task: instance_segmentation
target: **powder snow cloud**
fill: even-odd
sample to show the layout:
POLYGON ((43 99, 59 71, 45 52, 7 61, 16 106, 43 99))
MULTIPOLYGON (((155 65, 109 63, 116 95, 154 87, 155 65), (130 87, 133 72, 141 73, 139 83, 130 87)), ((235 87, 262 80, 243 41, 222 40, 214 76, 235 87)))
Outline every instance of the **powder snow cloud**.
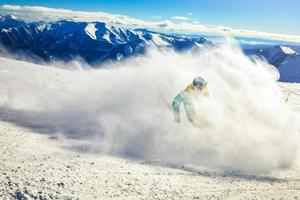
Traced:
POLYGON ((0 5, 0 14, 12 14, 20 18, 30 21, 52 21, 66 19, 77 21, 102 21, 114 25, 122 26, 130 28, 146 28, 158 31, 167 32, 192 33, 217 34, 221 34, 229 36, 234 36, 253 37, 264 38, 294 42, 300 42, 300 35, 291 35, 285 34, 269 33, 258 31, 249 30, 235 29, 229 27, 219 26, 209 26, 202 25, 194 21, 182 20, 187 18, 183 18, 179 16, 171 17, 172 20, 156 21, 150 21, 142 20, 134 18, 124 15, 115 14, 103 12, 95 12, 77 11, 58 8, 53 8, 37 6, 29 6, 7 5, 0 5), (180 17, 180 21, 178 17, 180 17))
POLYGON ((122 62, 108 63, 97 69, 91 69, 77 61, 66 63, 55 62, 50 65, 39 65, 0 57, 0 93, 0 119, 52 136, 56 136, 64 142, 64 148, 73 150, 80 143, 86 146, 85 152, 98 153, 143 160, 157 160, 169 163, 200 166, 220 170, 236 170, 256 174, 267 174, 272 171, 293 166, 298 158, 298 135, 299 126, 298 119, 286 103, 275 80, 278 71, 266 63, 259 61, 253 62, 239 49, 237 44, 229 43, 216 47, 179 53, 169 49, 150 49, 144 56, 134 57, 122 62), (209 98, 199 99, 199 104, 195 104, 198 125, 203 125, 200 129, 193 127, 187 120, 182 109, 181 125, 174 122, 173 115, 167 106, 178 92, 186 87, 196 75, 202 75, 208 82, 209 98))

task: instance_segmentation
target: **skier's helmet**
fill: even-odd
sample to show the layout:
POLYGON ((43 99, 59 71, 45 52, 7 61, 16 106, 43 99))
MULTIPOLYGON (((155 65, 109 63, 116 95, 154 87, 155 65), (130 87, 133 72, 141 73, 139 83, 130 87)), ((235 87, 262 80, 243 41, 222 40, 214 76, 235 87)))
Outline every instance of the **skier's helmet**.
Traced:
POLYGON ((195 87, 197 89, 201 89, 206 86, 207 83, 202 77, 198 76, 199 77, 195 77, 193 80, 193 84, 192 82, 193 87, 195 87))

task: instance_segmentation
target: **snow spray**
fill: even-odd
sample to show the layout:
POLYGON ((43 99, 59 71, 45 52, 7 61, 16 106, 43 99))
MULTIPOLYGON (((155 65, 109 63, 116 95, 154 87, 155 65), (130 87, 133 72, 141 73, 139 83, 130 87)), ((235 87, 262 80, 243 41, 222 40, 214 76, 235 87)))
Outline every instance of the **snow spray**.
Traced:
POLYGON ((297 130, 294 114, 285 102, 276 81, 277 71, 265 62, 252 60, 245 56, 236 44, 230 43, 220 46, 203 48, 180 53, 170 50, 151 49, 144 55, 135 57, 119 62, 112 62, 104 64, 98 69, 93 69, 86 66, 77 68, 83 65, 75 61, 63 64, 53 63, 49 66, 32 64, 24 62, 1 58, 1 71, 9 71, 0 75, 0 107, 0 117, 39 132, 57 135, 66 139, 72 139, 68 145, 72 149, 76 140, 85 141, 92 153, 102 153, 129 158, 147 160, 152 159, 197 165, 222 170, 232 169, 255 173, 266 173, 278 168, 289 167, 293 164, 297 153, 295 134, 297 130), (200 102, 196 108, 199 113, 204 124, 202 128, 195 128, 186 119, 182 108, 182 124, 174 122, 173 115, 162 96, 170 103, 177 93, 190 84, 194 77, 200 75, 207 80, 210 94, 209 98, 200 102), (63 67, 68 66, 67 70, 63 67))

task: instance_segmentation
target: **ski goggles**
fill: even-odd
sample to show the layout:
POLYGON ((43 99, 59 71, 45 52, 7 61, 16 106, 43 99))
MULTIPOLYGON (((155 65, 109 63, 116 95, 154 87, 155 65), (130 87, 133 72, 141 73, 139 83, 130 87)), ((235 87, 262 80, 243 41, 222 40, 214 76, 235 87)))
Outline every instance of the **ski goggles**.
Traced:
POLYGON ((196 80, 194 81, 193 82, 193 86, 198 89, 201 89, 207 85, 207 82, 203 80, 198 80, 200 81, 196 80))

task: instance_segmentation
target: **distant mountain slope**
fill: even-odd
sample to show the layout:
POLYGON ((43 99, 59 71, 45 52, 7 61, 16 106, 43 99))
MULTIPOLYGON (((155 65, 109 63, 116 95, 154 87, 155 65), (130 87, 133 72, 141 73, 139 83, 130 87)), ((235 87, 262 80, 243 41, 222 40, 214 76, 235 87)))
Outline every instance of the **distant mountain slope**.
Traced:
POLYGON ((287 46, 278 45, 276 46, 265 48, 257 48, 259 49, 246 50, 245 53, 250 56, 256 56, 266 60, 271 64, 278 68, 278 69, 280 73, 280 79, 281 81, 290 82, 300 82, 300 53, 296 51, 298 49, 287 46))
POLYGON ((78 56, 90 63, 100 62, 108 60, 119 60, 126 57, 144 52, 146 47, 151 44, 157 46, 164 46, 171 47, 177 50, 181 50, 186 49, 206 43, 211 43, 203 38, 191 38, 167 35, 150 31, 143 29, 132 30, 123 28, 119 28, 100 22, 87 23, 87 22, 60 21, 54 22, 39 22, 27 23, 10 15, 8 16, 0 16, 0 41, 2 45, 13 51, 21 50, 26 52, 32 53, 46 61, 53 59, 66 60, 70 60, 78 56))

